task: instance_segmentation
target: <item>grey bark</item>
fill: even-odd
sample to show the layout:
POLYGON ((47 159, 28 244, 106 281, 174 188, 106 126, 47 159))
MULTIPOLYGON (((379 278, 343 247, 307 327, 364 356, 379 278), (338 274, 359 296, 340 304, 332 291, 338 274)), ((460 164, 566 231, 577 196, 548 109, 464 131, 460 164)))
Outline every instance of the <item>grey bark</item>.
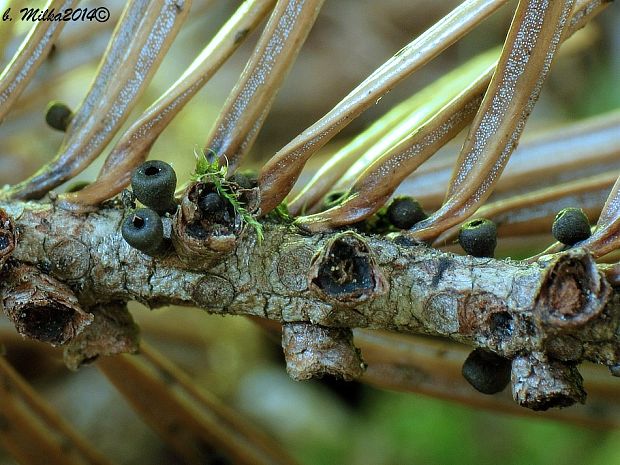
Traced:
MULTIPOLYGON (((152 307, 170 304, 195 306, 216 314, 254 315, 283 323, 304 323, 334 328, 380 328, 394 331, 438 335, 491 351, 520 363, 513 363, 513 390, 518 401, 527 406, 556 406, 551 402, 531 400, 539 386, 523 382, 529 369, 545 372, 555 379, 585 359, 613 367, 620 361, 618 334, 620 309, 617 296, 588 253, 577 249, 546 257, 532 264, 509 260, 483 259, 446 253, 400 238, 390 239, 347 231, 315 236, 302 235, 295 227, 265 221, 264 240, 260 243, 251 228, 245 228, 234 250, 200 269, 193 269, 186 256, 182 262, 173 251, 161 258, 151 258, 130 247, 121 237, 120 225, 126 212, 119 206, 108 207, 88 216, 78 216, 51 206, 34 203, 0 202, 0 206, 12 217, 19 237, 11 260, 36 267, 71 288, 83 308, 135 300, 152 307), (541 360, 553 360, 553 370, 547 370, 541 360)), ((581 389, 574 387, 572 402, 582 400, 581 389)), ((358 366, 342 370, 344 374, 360 370, 358 366)), ((15 266, 8 263, 5 274, 15 266)), ((564 397, 560 405, 570 404, 564 397)), ((169 230, 174 220, 167 219, 169 230)))

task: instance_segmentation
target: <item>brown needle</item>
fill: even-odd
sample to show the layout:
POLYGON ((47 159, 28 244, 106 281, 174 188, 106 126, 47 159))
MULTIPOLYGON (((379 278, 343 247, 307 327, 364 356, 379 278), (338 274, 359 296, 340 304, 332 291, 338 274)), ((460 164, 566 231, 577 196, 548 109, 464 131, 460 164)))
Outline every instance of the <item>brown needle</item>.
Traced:
POLYGON ((123 135, 108 156, 96 181, 78 192, 65 194, 60 197, 59 205, 64 208, 76 211, 86 211, 118 193, 128 185, 132 171, 146 159, 155 141, 172 120, 236 50, 250 31, 258 25, 274 5, 275 0, 246 0, 226 23, 178 80, 154 103, 138 119, 123 135))
POLYGON ((401 50, 374 72, 321 119, 303 132, 272 157, 262 169, 259 180, 261 192, 261 214, 266 214, 278 205, 287 195, 297 180, 307 160, 348 124, 405 78, 429 62, 448 47, 460 39, 482 21, 506 2, 505 0, 466 0, 441 20, 401 50))
MULTIPOLYGON (((0 123, 2 122, 11 108, 33 77, 38 68, 48 55, 51 48, 66 22, 62 21, 38 21, 24 40, 15 55, 0 75, 0 123)), ((77 0, 49 0, 43 10, 53 8, 57 11, 65 10, 77 4, 77 0)))
POLYGON ((337 206, 324 212, 300 218, 296 221, 297 225, 309 231, 317 232, 360 221, 374 213, 385 203, 402 181, 407 176, 462 130, 472 119, 478 109, 494 68, 492 65, 479 78, 444 107, 432 118, 411 135, 393 147, 363 172, 349 192, 347 199, 337 206))
POLYGON ((518 142, 527 120, 537 100, 561 39, 574 2, 570 0, 547 2, 540 0, 520 0, 498 66, 482 104, 459 156, 448 190, 444 205, 429 218, 414 226, 411 235, 420 240, 432 238, 471 215, 489 196, 518 142))
MULTIPOLYGON (((80 127, 71 129, 65 138, 56 157, 49 163, 28 179, 10 188, 8 194, 11 198, 26 199, 40 198, 52 189, 82 171, 99 155, 128 116, 131 110, 149 82, 188 14, 191 0, 159 0, 149 2, 138 27, 135 31, 123 56, 122 66, 116 66, 112 79, 100 94, 98 103, 87 111, 89 115, 80 127)), ((121 24, 114 33, 118 34, 125 30, 121 24)), ((106 68, 101 68, 100 73, 110 71, 106 68)), ((95 84, 101 84, 97 78, 95 84)), ((131 21, 125 16, 125 21, 131 21)))
POLYGON ((269 111, 278 90, 293 64, 316 19, 324 0, 278 0, 273 12, 258 43, 241 76, 228 98, 207 139, 205 150, 218 154, 221 164, 227 164, 231 174, 252 146, 269 111))

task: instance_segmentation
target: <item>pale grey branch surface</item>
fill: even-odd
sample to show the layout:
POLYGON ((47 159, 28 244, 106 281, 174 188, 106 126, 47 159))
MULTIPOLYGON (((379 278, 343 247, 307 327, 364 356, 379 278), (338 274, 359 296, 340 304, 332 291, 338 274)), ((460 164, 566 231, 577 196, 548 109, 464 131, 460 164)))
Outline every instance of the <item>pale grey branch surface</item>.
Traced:
MULTIPOLYGON (((406 245, 406 240, 391 241, 377 236, 361 236, 351 232, 306 237, 291 227, 265 223, 265 240, 259 244, 254 233, 247 233, 234 252, 209 269, 191 271, 174 254, 160 259, 153 259, 131 248, 122 238, 119 230, 124 210, 109 208, 87 216, 79 216, 42 204, 13 202, 0 204, 15 220, 20 239, 12 257, 23 263, 35 265, 72 288, 84 307, 108 301, 136 300, 151 306, 170 304, 193 305, 214 313, 255 315, 283 322, 309 322, 325 326, 379 328, 441 335, 477 346, 485 346, 509 356, 524 350, 540 349, 549 335, 537 314, 543 286, 553 285, 553 275, 565 267, 579 268, 579 282, 568 279, 580 293, 578 306, 594 320, 610 298, 609 286, 585 253, 574 252, 554 257, 549 264, 485 259, 450 254, 419 245, 406 245), (340 282, 343 289, 329 288, 331 276, 317 276, 317 267, 327 264, 334 268, 339 258, 325 257, 325 248, 330 245, 340 248, 345 262, 351 262, 351 254, 357 255, 349 274, 360 277, 357 283, 340 282), (509 320, 493 329, 486 323, 494 317, 509 320)), ((585 347, 584 357, 611 364, 618 362, 616 354, 601 349, 615 346, 617 339, 610 327, 610 335, 585 347)), ((568 302, 553 302, 568 320, 568 302)), ((615 304, 604 311, 615 318, 615 304)))
POLYGON ((445 253, 421 245, 408 245, 405 239, 392 241, 376 236, 361 236, 351 232, 317 236, 304 236, 291 227, 265 223, 265 240, 259 244, 254 233, 246 233, 234 252, 209 269, 190 271, 174 254, 160 259, 152 259, 132 248, 122 239, 119 229, 125 211, 117 208, 108 208, 87 216, 76 216, 63 210, 40 204, 15 202, 0 204, 14 219, 19 236, 12 259, 38 267, 72 288, 84 308, 107 302, 136 300, 154 307, 167 304, 192 305, 213 313, 254 315, 282 322, 306 322, 329 327, 361 327, 440 335, 475 346, 486 348, 510 358, 522 353, 552 352, 556 358, 576 362, 586 359, 612 366, 618 363, 620 353, 617 333, 619 308, 610 286, 587 254, 578 250, 554 256, 547 261, 530 264, 506 260, 482 259, 445 253))

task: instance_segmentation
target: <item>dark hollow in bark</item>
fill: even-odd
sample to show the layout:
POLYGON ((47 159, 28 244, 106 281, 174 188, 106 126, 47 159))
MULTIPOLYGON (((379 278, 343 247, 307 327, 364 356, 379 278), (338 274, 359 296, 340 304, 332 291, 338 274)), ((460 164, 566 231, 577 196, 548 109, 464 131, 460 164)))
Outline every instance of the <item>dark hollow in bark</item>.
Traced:
POLYGON ((198 182, 188 188, 181 201, 181 206, 174 218, 172 240, 177 253, 182 261, 197 268, 202 268, 208 265, 215 259, 234 250, 243 230, 243 222, 241 217, 237 215, 229 201, 219 195, 214 184, 207 182, 198 182))
POLYGON ((346 380, 353 380, 362 375, 366 366, 362 359, 360 351, 353 344, 352 330, 345 328, 330 328, 304 323, 291 323, 283 325, 282 342, 289 376, 298 381, 313 378, 321 378, 325 374, 340 377, 346 380))
MULTIPOLYGON (((179 258, 188 266, 193 269, 202 269, 207 268, 216 260, 230 253, 236 248, 246 229, 246 225, 241 214, 234 209, 230 201, 219 193, 214 183, 206 181, 193 183, 187 189, 181 201, 181 205, 174 217, 173 226, 172 241, 179 258)), ((258 187, 246 189, 235 182, 221 179, 220 183, 227 193, 236 197, 239 202, 249 214, 256 214, 259 202, 258 187)))
POLYGON ((582 249, 576 249, 567 254, 561 255, 551 262, 538 293, 536 309, 535 308, 537 318, 543 327, 561 330, 581 327, 598 316, 603 310, 611 292, 611 287, 598 270, 592 256, 582 249))
POLYGON ((69 287, 53 278, 41 272, 37 268, 25 265, 21 265, 9 270, 2 284, 2 291, 4 311, 21 335, 54 345, 64 344, 79 334, 93 319, 93 315, 83 311, 80 307, 77 299, 69 287))
POLYGON ((319 254, 314 257, 311 265, 310 276, 311 287, 316 293, 330 301, 349 306, 374 298, 385 291, 386 282, 381 271, 375 261, 368 245, 362 237, 356 233, 349 231, 336 236, 325 245, 319 254))

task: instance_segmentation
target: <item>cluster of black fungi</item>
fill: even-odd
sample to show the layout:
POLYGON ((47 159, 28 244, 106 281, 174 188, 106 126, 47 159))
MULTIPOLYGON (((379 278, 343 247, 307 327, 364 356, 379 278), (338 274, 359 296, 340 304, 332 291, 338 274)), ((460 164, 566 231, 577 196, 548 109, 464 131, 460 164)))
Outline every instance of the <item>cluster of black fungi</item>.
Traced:
MULTIPOLYGON (((177 182, 176 173, 170 165, 162 161, 152 160, 144 163, 133 172, 131 184, 134 195, 145 207, 137 209, 125 218, 122 227, 122 236, 129 245, 150 256, 156 256, 162 254, 168 246, 164 238, 162 216, 176 212, 177 204, 174 195, 177 182)), ((468 357, 462 366, 462 375, 479 393, 494 394, 505 389, 510 380, 510 360, 483 349, 475 349, 468 357)), ((493 257, 497 243, 497 226, 492 220, 481 218, 477 218, 463 224, 459 231, 458 242, 467 254, 476 257, 493 257)), ((561 243, 571 246, 588 238, 591 233, 589 220, 581 208, 565 208, 558 213, 553 223, 552 234, 561 243)), ((420 204, 413 198, 406 196, 400 196, 393 199, 382 214, 392 227, 403 230, 409 229, 427 216, 420 204)), ((216 192, 201 197, 199 207, 206 212, 222 209, 222 200, 216 192)), ((334 193, 326 199, 330 206, 335 205, 345 197, 340 193, 334 193)), ((66 117, 66 111, 55 107, 56 119, 61 120, 66 117)))
POLYGON ((173 214, 177 208, 177 204, 174 194, 177 183, 176 173, 170 165, 162 161, 156 160, 150 160, 141 165, 132 173, 131 184, 134 196, 146 207, 137 209, 124 219, 121 230, 122 236, 130 246, 150 256, 156 256, 162 254, 168 248, 168 244, 164 237, 164 232, 162 216, 166 214, 173 214))

